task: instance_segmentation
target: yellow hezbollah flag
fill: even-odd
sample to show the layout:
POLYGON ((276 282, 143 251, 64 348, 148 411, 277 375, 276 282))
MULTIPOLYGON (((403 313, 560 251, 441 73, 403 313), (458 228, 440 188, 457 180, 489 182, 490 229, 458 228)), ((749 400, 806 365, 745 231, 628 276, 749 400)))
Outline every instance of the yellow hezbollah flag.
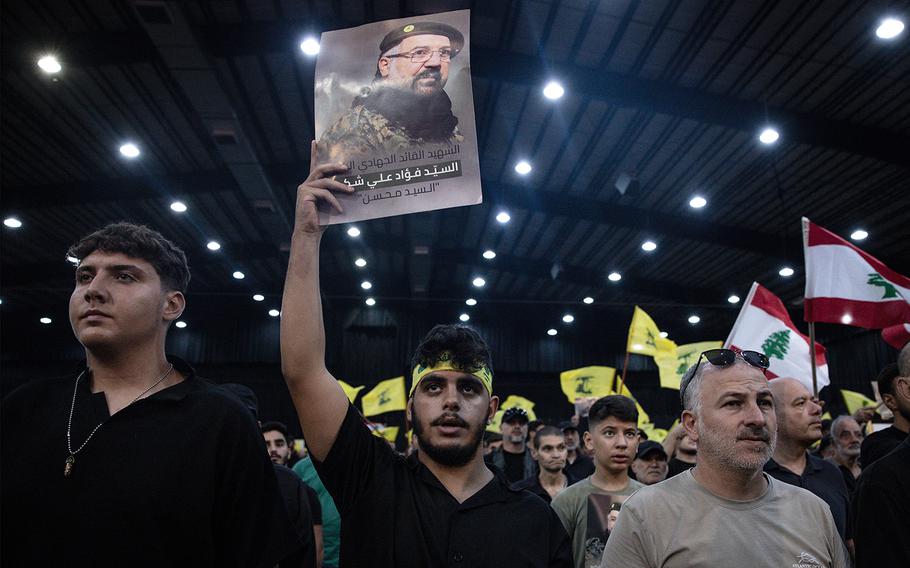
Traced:
POLYGON ((521 396, 515 395, 509 395, 501 405, 501 407, 504 411, 514 407, 522 408, 528 415, 530 421, 537 420, 536 414, 533 409, 534 409, 535 403, 521 396))
POLYGON ((840 389, 849 414, 854 414, 858 409, 869 407, 877 407, 878 403, 874 400, 871 399, 860 393, 843 389, 840 389))
POLYGON ((616 373, 616 368, 601 366, 590 366, 581 368, 564 371, 560 373, 560 381, 562 390, 570 403, 574 404, 577 399, 590 398, 599 398, 613 393, 613 384, 616 373))
POLYGON ((504 411, 501 407, 495 414, 489 425, 486 428, 487 431, 494 432, 500 432, 501 419, 504 413, 504 411))
POLYGON ((654 356, 659 353, 673 353, 676 346, 671 340, 661 337, 659 329, 650 316, 643 310, 635 305, 632 321, 629 330, 626 352, 654 356))
POLYGON ((338 380, 338 382, 344 391, 349 400, 353 403, 356 398, 359 391, 365 387, 363 386, 359 386, 355 387, 350 385, 344 381, 338 380))
POLYGON ((371 416, 387 412, 405 410, 407 399, 405 393, 405 385, 404 376, 383 380, 369 392, 362 397, 362 401, 363 412, 365 416, 371 416))
POLYGON ((661 387, 679 390, 681 379, 690 366, 694 364, 702 352, 711 349, 722 348, 723 341, 706 341, 677 346, 675 354, 661 353, 653 357, 660 371, 660 381, 661 387))
POLYGON ((668 431, 660 428, 656 428, 653 423, 647 422, 649 423, 643 423, 639 425, 639 429, 647 435, 649 440, 661 442, 666 438, 668 431))
POLYGON ((384 438, 390 443, 395 444, 398 434, 400 426, 385 426, 385 427, 374 430, 374 434, 384 438))
POLYGON ((628 388, 627 384, 623 381, 621 392, 612 391, 607 394, 620 394, 629 398, 635 403, 639 416, 639 424, 649 424, 650 420, 649 416, 628 388))

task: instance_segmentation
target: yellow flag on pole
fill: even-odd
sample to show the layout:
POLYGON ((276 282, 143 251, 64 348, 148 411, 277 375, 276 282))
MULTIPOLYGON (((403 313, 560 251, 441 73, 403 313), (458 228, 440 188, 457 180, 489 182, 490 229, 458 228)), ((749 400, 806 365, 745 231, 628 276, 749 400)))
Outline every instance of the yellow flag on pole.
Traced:
POLYGON ((363 412, 366 417, 393 411, 401 411, 405 410, 407 402, 404 376, 383 380, 369 392, 362 397, 362 401, 363 412))
POLYGON ((690 366, 694 364, 702 352, 711 349, 722 348, 723 341, 705 341, 681 345, 676 348, 675 354, 663 353, 656 354, 654 358, 660 372, 660 381, 661 387, 679 390, 681 379, 690 366))
POLYGON ((629 331, 626 351, 635 354, 654 356, 660 353, 674 353, 676 345, 671 340, 661 337, 659 329, 651 317, 643 310, 637 306, 635 306, 629 331))
POLYGON ((570 403, 574 404, 577 399, 590 398, 599 398, 613 393, 613 383, 616 373, 616 368, 601 366, 590 366, 581 368, 564 371, 560 373, 560 381, 562 390, 570 403))
POLYGON ((840 389, 849 414, 853 414, 861 408, 872 407, 877 407, 878 404, 875 400, 871 399, 860 393, 844 389, 840 389))
POLYGON ((344 381, 338 380, 338 382, 344 391, 349 400, 353 403, 356 398, 359 391, 365 387, 363 386, 352 386, 344 381))

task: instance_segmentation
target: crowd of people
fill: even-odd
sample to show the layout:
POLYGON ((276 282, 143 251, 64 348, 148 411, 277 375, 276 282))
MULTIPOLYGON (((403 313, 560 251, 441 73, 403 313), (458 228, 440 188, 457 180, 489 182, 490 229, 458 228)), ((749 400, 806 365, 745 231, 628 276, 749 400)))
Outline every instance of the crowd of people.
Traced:
POLYGON ((479 333, 465 325, 437 325, 423 338, 412 356, 406 419, 414 434, 409 452, 399 453, 375 433, 326 367, 318 267, 321 236, 316 205, 341 208, 332 194, 351 190, 332 178, 344 165, 317 166, 300 187, 281 317, 281 366, 307 446, 297 449, 284 423, 259 421, 257 397, 245 385, 219 385, 199 378, 189 364, 164 352, 166 333, 185 308, 189 271, 182 250, 150 228, 124 223, 110 225, 80 240, 67 254, 79 259, 69 313, 74 333, 85 349, 86 363, 76 376, 29 382, 2 401, 2 559, 5 566, 69 564, 101 566, 410 566, 635 567, 724 565, 818 567, 910 565, 907 515, 910 510, 910 345, 878 377, 878 390, 894 424, 868 435, 870 413, 837 417, 826 425, 818 399, 795 378, 766 379, 767 357, 754 351, 709 350, 685 373, 680 386, 681 419, 664 440, 643 440, 636 402, 619 394, 600 398, 564 422, 532 422, 521 408, 504 409, 498 437, 485 432, 500 405, 494 389, 493 356, 479 333))

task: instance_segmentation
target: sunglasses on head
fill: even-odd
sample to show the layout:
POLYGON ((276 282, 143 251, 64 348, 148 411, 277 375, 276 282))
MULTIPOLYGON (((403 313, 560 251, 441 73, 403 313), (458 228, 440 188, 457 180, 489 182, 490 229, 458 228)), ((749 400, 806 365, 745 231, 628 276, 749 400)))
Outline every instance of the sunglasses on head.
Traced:
MULTIPOLYGON (((764 354, 756 351, 746 350, 737 352, 733 350, 720 348, 708 350, 701 353, 691 377, 695 376, 703 358, 712 365, 720 367, 726 367, 732 365, 738 356, 751 366, 758 368, 764 371, 768 369, 770 364, 768 357, 764 354)), ((684 400, 685 389, 684 387, 680 393, 681 400, 684 400)), ((689 383, 685 385, 687 389, 689 383)))

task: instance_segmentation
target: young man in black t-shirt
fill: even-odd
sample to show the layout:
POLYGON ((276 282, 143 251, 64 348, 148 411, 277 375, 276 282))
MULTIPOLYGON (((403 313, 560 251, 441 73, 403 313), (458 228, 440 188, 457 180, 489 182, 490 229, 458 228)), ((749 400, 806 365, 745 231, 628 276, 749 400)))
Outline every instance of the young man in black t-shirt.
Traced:
POLYGON ((325 367, 325 336, 322 319, 318 271, 320 242, 323 230, 318 224, 317 203, 342 210, 333 192, 350 194, 353 189, 330 178, 347 170, 339 163, 311 167, 310 177, 298 188, 296 216, 284 293, 281 326, 282 368, 316 467, 338 507, 342 520, 341 567, 421 567, 454 564, 461 566, 570 566, 571 556, 567 535, 552 510, 536 496, 510 489, 506 480, 494 474, 483 462, 481 439, 485 428, 497 410, 498 398, 492 394, 491 358, 486 345, 476 332, 463 325, 436 326, 422 342, 412 360, 411 384, 406 413, 420 448, 406 459, 370 433, 362 415, 352 406, 340 385, 325 367))
POLYGON ((861 445, 859 462, 862 467, 866 467, 892 451, 906 439, 910 430, 910 407, 903 407, 903 402, 895 393, 894 389, 895 379, 900 376, 897 363, 892 363, 883 368, 876 380, 882 401, 894 416, 893 425, 866 436, 861 445))

